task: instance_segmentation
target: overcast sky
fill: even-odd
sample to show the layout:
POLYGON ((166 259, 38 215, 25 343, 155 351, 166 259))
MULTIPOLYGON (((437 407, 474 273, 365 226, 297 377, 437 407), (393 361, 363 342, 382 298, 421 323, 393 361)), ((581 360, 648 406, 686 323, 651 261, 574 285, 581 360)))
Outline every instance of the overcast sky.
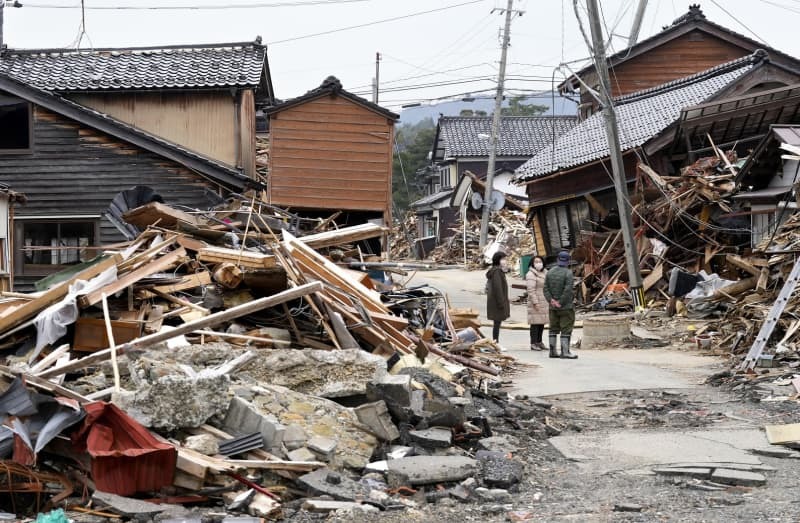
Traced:
MULTIPOLYGON (((394 109, 408 103, 492 91, 497 73, 502 15, 491 10, 507 3, 501 0, 86 0, 84 47, 113 47, 249 41, 260 35, 267 44, 274 86, 279 98, 295 97, 318 85, 327 75, 336 75, 348 90, 367 95, 375 69, 375 52, 381 52, 381 103, 394 109), (200 6, 225 8, 184 10, 164 9, 142 10, 92 8, 128 6, 200 6), (314 38, 306 35, 334 31, 314 38)), ((549 89, 554 68, 560 62, 584 59, 588 53, 575 19, 571 0, 515 0, 515 7, 526 12, 513 20, 507 84, 512 94, 549 89)), ((789 54, 800 57, 800 3, 796 0, 708 0, 699 2, 708 19, 756 39, 789 54)), ((22 0, 23 8, 5 10, 5 42, 9 47, 30 48, 75 47, 81 20, 80 0, 22 0)), ((615 35, 612 51, 624 48, 638 0, 601 0, 606 25, 615 35)), ((649 0, 639 39, 647 38, 687 10, 690 0, 649 0)))

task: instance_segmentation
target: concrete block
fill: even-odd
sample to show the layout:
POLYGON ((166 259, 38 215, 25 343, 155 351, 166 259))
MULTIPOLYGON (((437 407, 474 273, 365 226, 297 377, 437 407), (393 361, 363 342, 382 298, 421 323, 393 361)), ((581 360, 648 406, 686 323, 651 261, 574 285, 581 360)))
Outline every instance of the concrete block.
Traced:
POLYGON ((364 486, 357 482, 341 474, 326 468, 322 468, 304 475, 297 479, 298 484, 314 495, 326 495, 336 500, 347 501, 353 501, 357 499, 366 499, 369 494, 369 490, 364 486))
POLYGON ((337 446, 337 442, 332 439, 319 436, 313 436, 307 443, 307 448, 321 457, 324 461, 330 460, 337 446))
POLYGON ((418 485, 453 482, 460 481, 474 475, 478 467, 478 462, 474 459, 458 456, 412 456, 388 461, 390 485, 392 477, 407 479, 407 485, 418 485))
POLYGON ((137 499, 125 497, 110 493, 99 491, 95 491, 92 496, 92 499, 104 505, 112 507, 114 510, 124 516, 129 516, 154 515, 162 512, 166 509, 161 505, 137 499))
POLYGON ((356 415, 361 423, 368 427, 377 437, 386 442, 394 441, 400 437, 397 427, 392 420, 385 402, 383 401, 378 401, 359 406, 354 409, 356 415))
POLYGON ((763 486, 766 482, 766 478, 761 474, 754 472, 743 471, 721 468, 715 470, 711 477, 711 481, 728 485, 745 486, 763 486))
POLYGON ((234 397, 231 401, 223 424, 225 431, 234 434, 241 434, 257 432, 261 433, 265 448, 272 449, 281 446, 286 428, 273 415, 263 415, 257 412, 251 403, 239 397, 234 397))
POLYGON ((407 375, 393 375, 387 374, 378 381, 367 385, 367 396, 370 401, 384 400, 387 404, 392 405, 409 406, 411 402, 411 394, 412 390, 411 383, 411 377, 407 375))
POLYGON ((435 427, 430 429, 411 431, 409 433, 411 440, 426 448, 447 448, 451 446, 453 440, 452 431, 448 428, 435 427))
POLYGON ((301 448, 290 451, 287 454, 288 459, 292 461, 315 461, 318 459, 316 455, 308 449, 302 446, 301 448))
POLYGON ((518 483, 522 480, 524 469, 523 464, 515 460, 504 457, 486 456, 480 460, 481 474, 486 485, 492 487, 507 489, 518 483))
POLYGON ((219 446, 217 438, 209 434, 199 434, 197 435, 188 436, 183 442, 183 446, 187 448, 208 456, 212 456, 219 453, 219 446))
POLYGON ((800 452, 795 451, 788 449, 775 446, 773 447, 765 448, 761 448, 751 449, 750 453, 751 452, 755 454, 779 458, 792 458, 796 459, 800 458, 800 452))
POLYGON ((287 450, 292 451, 305 446, 308 436, 302 426, 295 424, 291 424, 286 427, 283 437, 283 443, 287 450))

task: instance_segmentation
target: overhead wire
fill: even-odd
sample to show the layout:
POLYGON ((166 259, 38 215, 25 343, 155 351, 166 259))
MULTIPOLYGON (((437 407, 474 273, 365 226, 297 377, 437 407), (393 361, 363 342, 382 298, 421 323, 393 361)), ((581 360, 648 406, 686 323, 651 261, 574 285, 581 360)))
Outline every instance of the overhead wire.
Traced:
POLYGON ((770 45, 765 40, 753 31, 750 27, 745 24, 729 11, 726 9, 715 0, 710 0, 712 4, 713 4, 721 10, 740 25, 743 27, 759 40, 766 45, 770 45))
MULTIPOLYGON (((106 10, 123 11, 146 10, 154 11, 165 10, 219 10, 294 7, 329 5, 366 2, 371 0, 299 0, 297 1, 290 1, 266 3, 266 2, 226 4, 214 4, 204 5, 200 4, 170 5, 100 5, 88 6, 84 9, 95 10, 106 10)), ((23 6, 27 8, 52 9, 77 9, 82 7, 78 4, 67 5, 63 4, 30 3, 26 1, 23 6)))
POLYGON ((438 8, 415 12, 393 17, 383 19, 375 20, 369 22, 347 26, 329 30, 292 37, 268 42, 269 45, 273 45, 331 34, 356 29, 402 20, 433 13, 440 12, 460 7, 484 2, 486 0, 472 0, 450 5, 438 8))

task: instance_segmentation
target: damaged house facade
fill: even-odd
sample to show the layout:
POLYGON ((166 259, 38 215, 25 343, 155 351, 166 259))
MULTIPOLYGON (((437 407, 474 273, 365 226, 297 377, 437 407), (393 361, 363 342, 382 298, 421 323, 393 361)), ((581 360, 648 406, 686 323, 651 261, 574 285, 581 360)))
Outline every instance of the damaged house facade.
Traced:
MULTIPOLYGON (((462 184, 471 187, 474 181, 485 180, 487 174, 492 117, 453 116, 449 117, 441 116, 438 122, 431 154, 431 162, 426 179, 425 196, 412 204, 418 220, 418 237, 427 244, 426 250, 444 240, 450 233, 450 228, 457 222, 468 191, 456 189, 462 184)), ((515 169, 524 163, 577 123, 577 118, 569 116, 502 116, 501 121, 496 162, 497 167, 493 183, 494 189, 523 202, 527 197, 524 189, 512 183, 515 169)))
POLYGON ((398 115, 345 90, 336 77, 327 77, 320 86, 299 97, 287 100, 267 110, 269 121, 269 163, 267 197, 268 203, 286 208, 299 214, 314 218, 327 218, 337 212, 336 223, 348 225, 369 222, 386 226, 391 224, 392 189, 391 185, 394 126, 398 115))
MULTIPOLYGON (((723 150, 735 149, 742 158, 769 132, 770 125, 796 123, 799 114, 794 85, 800 82, 800 61, 775 50, 762 50, 763 45, 706 20, 699 8, 693 6, 689 12, 660 33, 609 58, 625 173, 630 184, 636 180, 638 164, 644 164, 665 175, 672 175, 682 166, 713 152, 712 143, 723 150)), ((573 78, 561 85, 563 91, 576 86, 582 103, 580 109, 582 121, 557 139, 554 146, 546 148, 516 170, 516 182, 526 185, 530 204, 529 212, 539 253, 552 257, 562 248, 572 249, 578 245, 580 232, 604 227, 619 228, 608 147, 602 117, 586 86, 595 84, 593 67, 578 72, 586 85, 573 78)), ((730 220, 733 216, 713 216, 712 220, 730 220)))
POLYGON ((254 179, 256 110, 275 103, 265 48, 259 41, 205 46, 79 50, 3 50, 0 54, 0 130, 0 182, 27 196, 27 204, 16 209, 13 224, 13 272, 15 288, 26 289, 41 277, 94 256, 98 245, 109 245, 127 238, 106 215, 112 200, 118 193, 140 186, 149 187, 164 202, 184 207, 208 209, 230 191, 241 192, 254 179))

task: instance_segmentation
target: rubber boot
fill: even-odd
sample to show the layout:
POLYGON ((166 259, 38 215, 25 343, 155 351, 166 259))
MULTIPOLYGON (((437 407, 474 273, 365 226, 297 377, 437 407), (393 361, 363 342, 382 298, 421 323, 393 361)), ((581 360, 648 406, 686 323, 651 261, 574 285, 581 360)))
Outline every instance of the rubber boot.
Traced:
POLYGON ((570 352, 570 336, 561 336, 561 356, 559 356, 563 359, 577 359, 578 357, 577 355, 570 352))
POLYGON ((549 358, 558 358, 560 357, 558 353, 556 348, 558 339, 558 334, 549 334, 549 358))

